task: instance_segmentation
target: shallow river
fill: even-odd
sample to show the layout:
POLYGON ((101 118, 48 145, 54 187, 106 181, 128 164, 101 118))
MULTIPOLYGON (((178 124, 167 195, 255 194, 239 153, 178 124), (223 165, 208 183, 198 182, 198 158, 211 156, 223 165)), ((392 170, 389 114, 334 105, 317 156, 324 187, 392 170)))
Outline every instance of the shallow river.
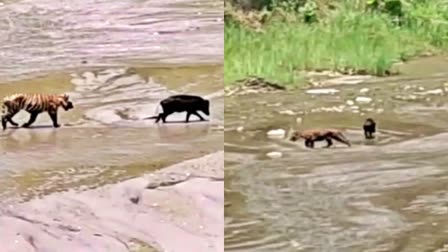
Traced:
MULTIPOLYGON (((2 61, 0 68, 0 97, 17 92, 68 93, 75 104, 75 109, 67 112, 60 110, 59 117, 62 128, 52 129, 48 114, 41 114, 31 129, 19 129, 9 128, 0 134, 0 195, 3 203, 18 200, 23 200, 70 188, 85 189, 134 177, 185 159, 197 157, 222 149, 223 133, 223 110, 224 104, 222 84, 223 34, 222 2, 213 0, 160 2, 127 0, 123 1, 84 0, 64 1, 35 0, 4 1, 0 6, 0 53, 2 61), (211 115, 208 122, 180 123, 156 125, 153 120, 140 120, 154 114, 159 101, 174 93, 188 93, 202 95, 211 100, 211 115)), ((23 111, 13 118, 20 123, 26 122, 29 115, 23 111)), ((168 118, 173 121, 183 120, 186 114, 180 113, 168 118)))
POLYGON ((372 78, 361 84, 329 85, 324 88, 335 88, 341 92, 331 95, 309 95, 302 90, 284 94, 267 95, 263 94, 226 98, 225 111, 225 154, 226 182, 225 197, 227 201, 225 239, 226 251, 439 251, 448 251, 447 229, 448 199, 448 132, 448 118, 446 114, 448 110, 448 60, 444 58, 425 58, 402 67, 403 75, 379 79, 372 78), (329 127, 342 128, 353 144, 350 149, 338 143, 331 149, 320 148, 325 144, 320 142, 314 150, 306 149, 303 142, 291 143, 284 139, 268 139, 266 135, 267 130, 282 128, 288 131, 292 128, 303 129, 312 127, 329 127), (375 117, 380 129, 374 142, 364 140, 361 125, 367 116, 375 117), (265 154, 272 151, 283 152, 283 157, 276 159, 268 159, 265 154), (358 103, 355 98, 361 96, 372 97, 372 103, 358 103), (301 125, 296 122, 297 116, 302 118, 301 125), (241 126, 245 127, 242 132, 235 130, 241 126))

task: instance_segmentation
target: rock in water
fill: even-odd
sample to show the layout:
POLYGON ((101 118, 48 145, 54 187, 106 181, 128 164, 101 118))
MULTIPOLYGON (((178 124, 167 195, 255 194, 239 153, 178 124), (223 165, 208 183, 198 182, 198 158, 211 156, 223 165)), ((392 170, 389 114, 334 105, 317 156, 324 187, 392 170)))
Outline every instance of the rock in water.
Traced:
POLYGON ((370 103, 372 100, 373 99, 369 97, 365 97, 359 96, 361 97, 356 97, 355 101, 358 103, 370 103))
POLYGON ((270 130, 267 134, 268 138, 276 138, 276 139, 280 138, 284 138, 284 137, 286 133, 286 131, 282 129, 278 129, 274 130, 270 130))
POLYGON ((329 89, 312 89, 304 91, 308 94, 312 94, 314 95, 321 94, 334 94, 339 92, 339 90, 331 88, 327 88, 329 89))
POLYGON ((282 157, 282 153, 280 152, 270 152, 266 154, 266 156, 272 159, 280 158, 282 157))
POLYGON ((361 88, 359 92, 361 93, 365 93, 369 92, 369 89, 367 88, 362 88, 362 90, 361 88))

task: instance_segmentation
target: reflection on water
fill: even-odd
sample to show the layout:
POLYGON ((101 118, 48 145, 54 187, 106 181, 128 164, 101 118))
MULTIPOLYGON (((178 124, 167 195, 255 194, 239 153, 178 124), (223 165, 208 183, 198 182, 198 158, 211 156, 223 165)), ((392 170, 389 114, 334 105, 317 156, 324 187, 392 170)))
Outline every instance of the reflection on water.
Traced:
MULTIPOLYGON (((448 163, 446 154, 448 134, 444 133, 448 123, 445 115, 448 103, 445 93, 420 94, 429 90, 445 90, 447 61, 438 59, 433 62, 426 60, 422 63, 427 70, 425 75, 409 75, 373 81, 369 84, 337 86, 341 91, 337 96, 310 96, 300 92, 281 95, 258 95, 226 99, 225 115, 226 199, 230 204, 226 209, 226 251, 333 251, 442 251, 447 242, 445 233, 448 198, 448 174, 445 167, 448 163), (286 130, 326 126, 344 128, 346 136, 354 143, 351 149, 337 143, 333 149, 323 149, 324 143, 319 143, 315 150, 306 149, 301 142, 294 144, 282 139, 267 139, 266 132, 271 129, 282 128, 286 130), (373 116, 380 126, 377 138, 373 143, 364 141, 361 126, 367 116, 373 116), (356 96, 372 96, 373 102, 366 104, 352 104, 346 100, 354 101, 356 96), (283 152, 283 158, 271 160, 265 154, 271 151, 283 152), (419 99, 398 100, 393 98, 397 95, 416 95, 419 99), (339 112, 326 111, 320 108, 341 108, 339 112), (370 92, 362 94, 358 90, 368 87, 370 92), (299 126, 296 122, 298 116, 304 120, 299 126), (236 127, 244 127, 243 132, 237 132, 236 127)), ((409 67, 422 68, 422 65, 415 64, 409 67)))

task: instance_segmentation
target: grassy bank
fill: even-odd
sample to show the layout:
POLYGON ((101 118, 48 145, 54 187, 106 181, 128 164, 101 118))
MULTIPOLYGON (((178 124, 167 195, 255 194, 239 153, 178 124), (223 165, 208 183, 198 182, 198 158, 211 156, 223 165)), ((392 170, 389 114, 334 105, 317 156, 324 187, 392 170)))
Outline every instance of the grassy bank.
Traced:
POLYGON ((343 3, 315 23, 309 24, 302 22, 298 14, 287 13, 290 15, 297 15, 296 21, 288 21, 284 19, 266 22, 263 26, 263 32, 257 32, 235 21, 226 20, 225 31, 225 83, 230 84, 236 80, 245 78, 250 75, 261 77, 287 85, 300 83, 300 77, 299 70, 327 69, 334 70, 352 69, 361 72, 378 75, 387 75, 394 63, 420 54, 427 51, 440 52, 448 48, 448 2, 439 0, 419 1, 415 4, 406 6, 404 10, 405 15, 400 26, 396 25, 389 14, 379 12, 373 13, 353 7, 349 0, 343 3))

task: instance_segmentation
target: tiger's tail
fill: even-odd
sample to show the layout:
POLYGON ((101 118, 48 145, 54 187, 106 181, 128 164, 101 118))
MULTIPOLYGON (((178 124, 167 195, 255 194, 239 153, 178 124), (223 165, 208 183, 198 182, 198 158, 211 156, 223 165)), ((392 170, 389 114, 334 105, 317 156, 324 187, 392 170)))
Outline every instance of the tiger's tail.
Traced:
POLYGON ((350 141, 344 136, 342 132, 338 132, 337 135, 337 137, 340 139, 336 139, 343 143, 349 146, 350 148, 351 144, 350 141))

